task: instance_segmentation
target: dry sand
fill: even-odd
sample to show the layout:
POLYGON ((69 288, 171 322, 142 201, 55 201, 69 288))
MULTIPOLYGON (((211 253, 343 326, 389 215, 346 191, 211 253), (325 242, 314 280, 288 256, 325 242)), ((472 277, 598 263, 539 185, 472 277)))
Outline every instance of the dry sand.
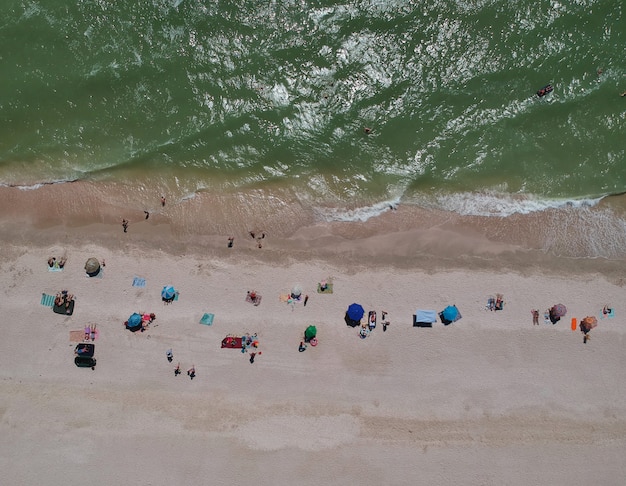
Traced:
POLYGON ((252 240, 237 234, 234 248, 226 249, 226 235, 183 239, 157 218, 133 225, 124 235, 119 224, 56 226, 42 230, 27 223, 17 228, 10 218, 3 221, 1 266, 2 302, 0 463, 4 484, 112 485, 132 482, 139 485, 204 484, 530 485, 623 484, 626 479, 626 373, 623 261, 563 259, 487 239, 461 228, 434 227, 427 230, 369 231, 376 225, 356 225, 348 239, 346 226, 311 226, 283 239, 268 237, 260 251, 252 240), (69 332, 97 322, 96 370, 75 368, 69 332), (379 326, 364 340, 342 320, 346 309, 353 301, 378 312, 379 326), (464 318, 448 327, 438 323, 429 329, 411 327, 416 308, 439 310, 456 303, 464 318), (251 365, 247 354, 219 347, 225 335, 257 332, 262 352, 251 365), (614 306, 616 318, 600 320, 588 343, 570 329, 570 317, 598 316, 605 302, 614 306), (64 288, 76 294, 76 311, 69 318, 39 304, 42 293, 54 294, 64 288), (532 325, 531 308, 543 310, 562 301, 570 312, 558 324, 532 325), (130 333, 122 324, 135 311, 155 312, 158 318, 146 332, 130 333), (107 259, 103 278, 87 278, 82 267, 90 256, 107 259), (307 305, 281 303, 279 297, 298 283, 309 296, 307 305), (318 328, 319 346, 297 351, 305 328, 312 323, 318 328), (485 310, 487 297, 498 292, 505 294, 506 308, 498 313, 485 310), (47 257, 68 255, 67 268, 54 274, 46 269, 47 257), (180 300, 165 306, 159 292, 168 283, 180 291, 180 300), (316 292, 317 281, 332 276, 335 293, 323 296, 316 292), (246 291, 255 289, 264 297, 258 307, 245 302, 246 291), (197 323, 205 311, 216 314, 212 327, 197 323), (392 325, 384 333, 379 318, 384 309, 392 325), (135 275, 146 279, 145 289, 131 286, 135 275), (191 381, 184 371, 194 363, 198 375, 191 381), (184 373, 176 377, 173 370, 179 360, 184 373), (168 348, 174 351, 174 363, 165 359, 168 348))

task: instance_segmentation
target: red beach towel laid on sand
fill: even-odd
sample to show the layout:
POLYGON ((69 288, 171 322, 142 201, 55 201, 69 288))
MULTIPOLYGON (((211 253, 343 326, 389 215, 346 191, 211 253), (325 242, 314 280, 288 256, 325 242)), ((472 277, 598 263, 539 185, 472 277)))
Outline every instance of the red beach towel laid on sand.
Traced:
POLYGON ((221 348, 241 349, 242 345, 242 337, 230 336, 223 339, 221 344, 221 348))

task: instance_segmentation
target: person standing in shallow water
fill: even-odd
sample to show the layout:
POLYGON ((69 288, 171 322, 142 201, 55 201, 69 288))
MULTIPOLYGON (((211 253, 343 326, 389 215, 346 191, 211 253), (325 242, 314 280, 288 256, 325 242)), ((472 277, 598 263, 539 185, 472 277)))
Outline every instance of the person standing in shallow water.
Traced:
POLYGON ((161 203, 162 207, 164 207, 166 203, 166 200, 164 196, 162 196, 161 199, 161 203))
POLYGON ((128 227, 128 220, 124 219, 122 221, 123 230, 126 234, 128 227))

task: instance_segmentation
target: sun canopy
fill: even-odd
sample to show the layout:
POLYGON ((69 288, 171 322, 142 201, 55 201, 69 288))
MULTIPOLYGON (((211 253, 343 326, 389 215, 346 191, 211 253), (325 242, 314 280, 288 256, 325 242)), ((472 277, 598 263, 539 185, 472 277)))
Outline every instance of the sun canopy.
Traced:
POLYGON ((458 309, 454 306, 447 306, 442 312, 442 317, 447 320, 453 322, 458 316, 458 309))
POLYGON ((311 339, 316 337, 316 334, 317 330, 315 326, 311 325, 305 330, 305 338, 308 342, 311 339))
POLYGON ((562 304, 555 304, 550 310, 550 314, 551 314, 556 317, 563 317, 566 315, 567 311, 566 306, 562 304))
POLYGON ((127 322, 127 327, 131 329, 134 328, 141 326, 142 322, 142 316, 138 313, 133 313, 129 318, 127 322))
POLYGON ((92 257, 86 261, 84 269, 89 276, 93 276, 97 275, 100 269, 100 264, 99 262, 96 258, 92 257))
POLYGON ((176 292, 173 286, 169 285, 164 287, 161 293, 161 295, 163 300, 170 300, 174 298, 176 292))
POLYGON ((364 310, 362 306, 356 303, 352 303, 348 308, 347 313, 347 317, 352 320, 355 321, 360 321, 362 318, 364 314, 364 310))

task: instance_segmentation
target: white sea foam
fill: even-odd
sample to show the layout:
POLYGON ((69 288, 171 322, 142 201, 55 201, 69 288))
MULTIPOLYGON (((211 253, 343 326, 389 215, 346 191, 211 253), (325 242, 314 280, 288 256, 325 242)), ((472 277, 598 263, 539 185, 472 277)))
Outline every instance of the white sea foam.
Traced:
POLYGON ((387 211, 395 209, 400 201, 399 198, 378 202, 368 206, 364 206, 350 209, 336 208, 315 208, 314 210, 319 218, 326 222, 364 222, 373 217, 377 217, 387 211))
POLYGON ((435 195, 431 198, 419 200, 418 204, 454 212, 462 215, 506 217, 515 214, 524 214, 565 207, 585 207, 595 206, 603 198, 559 199, 550 199, 529 195, 504 194, 500 193, 477 193, 461 192, 463 193, 439 194, 435 195))

